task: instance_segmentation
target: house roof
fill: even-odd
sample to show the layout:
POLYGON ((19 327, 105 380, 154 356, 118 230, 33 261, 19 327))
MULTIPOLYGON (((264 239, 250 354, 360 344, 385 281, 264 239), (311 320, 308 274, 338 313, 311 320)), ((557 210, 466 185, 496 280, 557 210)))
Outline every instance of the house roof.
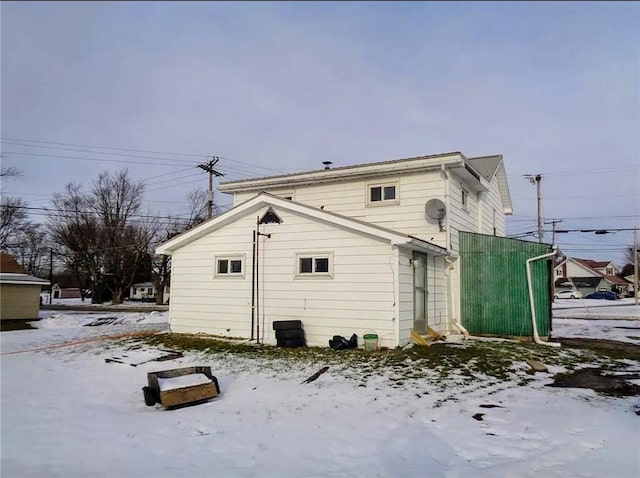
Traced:
POLYGON ((142 288, 142 287, 146 288, 153 287, 153 283, 151 282, 142 282, 140 283, 131 284, 133 285, 130 287, 135 287, 142 288))
POLYGON ((495 176, 502 161, 502 155, 494 155, 492 156, 479 157, 473 158, 469 158, 469 162, 471 163, 475 170, 479 172, 484 178, 491 182, 495 176))
POLYGON ((604 268, 608 265, 611 264, 611 261, 598 261, 587 259, 573 258, 573 260, 593 269, 599 269, 604 268))
POLYGON ((218 190, 225 193, 260 191, 277 188, 295 187, 304 185, 367 178, 418 171, 434 170, 443 167, 452 170, 461 177, 478 192, 487 191, 493 178, 497 176, 498 184, 504 209, 504 214, 511 214, 513 209, 501 155, 490 156, 475 158, 467 158, 460 152, 445 153, 362 164, 288 174, 222 182, 218 185, 218 190))
POLYGON ((0 284, 9 284, 32 285, 39 285, 41 286, 50 284, 49 281, 25 274, 19 273, 8 273, 2 272, 0 275, 0 284))
POLYGON ((0 253, 0 272, 13 273, 24 273, 23 269, 12 255, 5 253, 0 253))
POLYGON ((156 254, 170 254, 174 251, 220 228, 233 222, 237 219, 267 206, 277 206, 277 208, 315 220, 327 223, 350 230, 353 232, 387 241, 393 245, 430 253, 438 255, 451 255, 446 249, 418 238, 406 234, 352 218, 289 200, 283 199, 268 193, 263 192, 237 206, 181 234, 162 244, 156 248, 156 254))

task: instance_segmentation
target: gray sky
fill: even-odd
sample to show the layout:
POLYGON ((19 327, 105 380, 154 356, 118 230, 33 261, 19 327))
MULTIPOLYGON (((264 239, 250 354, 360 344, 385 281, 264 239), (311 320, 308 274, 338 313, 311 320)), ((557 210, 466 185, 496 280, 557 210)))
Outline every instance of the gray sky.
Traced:
MULTIPOLYGON (((128 168, 133 178, 147 182, 145 208, 160 215, 184 212, 186 192, 207 186, 207 175, 194 167, 211 155, 223 157, 219 165, 227 180, 321 168, 325 159, 338 166, 454 151, 470 156, 503 153, 515 212, 508 220, 508 235, 536 230, 536 190, 522 175, 541 172, 544 219, 562 219, 558 229, 631 228, 640 221, 640 2, 547 3, 377 2, 306 3, 172 2, 21 3, 1 2, 2 93, 1 120, 3 165, 21 168, 23 179, 2 184, 3 194, 21 196, 33 207, 48 206, 50 195, 73 181, 89 186, 101 171, 128 168), (173 153, 164 154, 94 147, 173 153)), ((623 249, 632 243, 631 231, 602 235, 572 233, 558 236, 560 246, 571 256, 623 262, 623 249)), ((229 197, 218 193, 216 203, 229 204, 229 197)))

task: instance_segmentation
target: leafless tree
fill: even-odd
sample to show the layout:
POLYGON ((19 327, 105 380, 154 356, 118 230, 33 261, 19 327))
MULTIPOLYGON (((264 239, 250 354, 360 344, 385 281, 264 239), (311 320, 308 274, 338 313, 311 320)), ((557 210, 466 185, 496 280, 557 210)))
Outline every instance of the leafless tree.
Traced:
POLYGON ((105 287, 111 292, 113 304, 121 304, 125 293, 134 281, 136 275, 147 256, 151 234, 146 226, 134 218, 140 211, 144 185, 131 181, 127 171, 123 170, 115 174, 104 172, 96 179, 90 192, 84 192, 79 185, 69 184, 64 194, 54 195, 53 205, 55 212, 50 221, 53 239, 58 248, 58 252, 69 269, 75 271, 77 279, 82 284, 90 284, 92 291, 92 302, 100 302, 100 290, 105 287))
POLYGON ((0 178, 4 179, 9 178, 16 178, 22 176, 22 175, 21 171, 14 167, 1 167, 0 170, 0 178))
POLYGON ((16 236, 12 240, 7 249, 16 259, 20 264, 26 273, 38 277, 46 277, 49 264, 49 251, 47 234, 42 225, 32 223, 27 221, 16 236))
POLYGON ((72 272, 78 282, 84 300, 84 291, 90 289, 92 293, 92 302, 100 302, 100 287, 103 278, 102 273, 104 269, 104 246, 97 217, 92 211, 88 195, 82 189, 80 185, 71 183, 67 185, 64 193, 57 193, 53 195, 52 206, 53 211, 49 219, 51 238, 55 254, 62 259, 67 269, 72 272))
POLYGON ((26 205, 22 199, 18 198, 5 197, 0 204, 0 249, 6 250, 7 248, 15 239, 27 222, 26 205))

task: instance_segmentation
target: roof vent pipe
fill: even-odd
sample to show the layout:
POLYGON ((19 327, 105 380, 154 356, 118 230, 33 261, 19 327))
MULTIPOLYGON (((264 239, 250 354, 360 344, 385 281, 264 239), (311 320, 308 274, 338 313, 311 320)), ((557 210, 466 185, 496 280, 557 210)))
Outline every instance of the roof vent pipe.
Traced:
POLYGON ((321 163, 325 165, 324 169, 326 170, 330 169, 330 165, 333 163, 330 161, 324 161, 321 163))

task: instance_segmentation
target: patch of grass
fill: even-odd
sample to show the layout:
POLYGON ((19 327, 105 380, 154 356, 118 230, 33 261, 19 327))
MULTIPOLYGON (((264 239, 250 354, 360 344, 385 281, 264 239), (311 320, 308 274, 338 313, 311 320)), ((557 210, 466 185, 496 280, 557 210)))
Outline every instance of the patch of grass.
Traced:
POLYGON ((200 352, 213 355, 227 354, 263 360, 261 367, 276 371, 282 368, 282 362, 312 365, 329 365, 345 378, 350 379, 361 386, 367 386, 371 380, 382 377, 394 388, 424 382, 443 390, 452 385, 467 387, 488 387, 507 381, 513 381, 520 385, 526 385, 534 380, 534 376, 526 373, 524 361, 528 359, 536 359, 550 366, 559 366, 571 371, 589 364, 611 369, 625 368, 624 359, 636 360, 636 356, 628 357, 620 350, 592 350, 567 347, 553 348, 519 342, 471 340, 461 345, 434 344, 430 347, 417 346, 407 349, 387 349, 370 352, 359 349, 351 349, 336 351, 326 347, 282 348, 267 345, 218 339, 204 336, 171 333, 152 336, 140 340, 147 344, 169 349, 200 352))

